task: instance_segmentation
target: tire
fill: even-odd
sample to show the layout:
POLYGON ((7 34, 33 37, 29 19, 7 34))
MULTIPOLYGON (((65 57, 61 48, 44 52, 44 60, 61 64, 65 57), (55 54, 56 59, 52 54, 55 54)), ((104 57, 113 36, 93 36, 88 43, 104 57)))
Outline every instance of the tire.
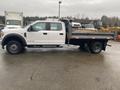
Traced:
POLYGON ((91 52, 95 54, 99 54, 102 50, 103 49, 103 45, 102 42, 94 42, 90 44, 89 47, 91 52))
POLYGON ((6 48, 7 52, 14 55, 14 54, 18 54, 22 52, 23 48, 21 43, 18 41, 9 41, 6 46, 6 48))
POLYGON ((27 50, 26 49, 25 47, 22 47, 21 53, 23 53, 27 50))
POLYGON ((80 45, 79 50, 84 51, 86 51, 85 46, 85 44, 83 43, 81 44, 80 45))

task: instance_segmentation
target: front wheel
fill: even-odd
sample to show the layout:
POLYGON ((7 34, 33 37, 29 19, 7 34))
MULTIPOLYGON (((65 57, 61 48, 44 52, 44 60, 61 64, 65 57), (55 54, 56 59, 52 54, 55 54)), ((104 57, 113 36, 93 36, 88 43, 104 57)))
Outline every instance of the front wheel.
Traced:
POLYGON ((103 45, 102 42, 95 42, 91 43, 89 47, 91 52, 95 54, 99 54, 102 50, 103 49, 103 45))
POLYGON ((18 41, 9 41, 6 46, 6 49, 8 53, 13 54, 17 54, 21 53, 23 48, 21 43, 18 41))

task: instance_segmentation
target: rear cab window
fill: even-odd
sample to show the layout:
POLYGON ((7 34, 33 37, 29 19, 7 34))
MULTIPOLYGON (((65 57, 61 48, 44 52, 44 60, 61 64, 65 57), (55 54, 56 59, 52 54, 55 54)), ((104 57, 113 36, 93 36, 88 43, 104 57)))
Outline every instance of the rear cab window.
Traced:
POLYGON ((61 31, 62 29, 62 24, 60 23, 50 23, 50 30, 53 31, 61 31))

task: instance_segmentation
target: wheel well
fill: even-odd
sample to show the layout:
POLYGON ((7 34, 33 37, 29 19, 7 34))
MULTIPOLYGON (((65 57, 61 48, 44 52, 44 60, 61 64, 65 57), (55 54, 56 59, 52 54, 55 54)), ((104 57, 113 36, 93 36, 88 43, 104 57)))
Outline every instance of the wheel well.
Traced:
POLYGON ((12 35, 14 36, 6 36, 2 41, 2 45, 3 49, 4 47, 9 41, 13 40, 18 41, 24 46, 26 46, 26 42, 24 38, 22 36, 18 36, 14 35, 16 36, 12 35))

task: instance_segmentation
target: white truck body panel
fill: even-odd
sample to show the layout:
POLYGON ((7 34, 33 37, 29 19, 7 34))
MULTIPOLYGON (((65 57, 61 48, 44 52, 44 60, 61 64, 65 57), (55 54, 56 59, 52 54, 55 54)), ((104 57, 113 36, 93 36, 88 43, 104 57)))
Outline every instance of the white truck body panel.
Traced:
POLYGON ((2 38, 4 38, 6 35, 11 34, 18 34, 23 37, 26 41, 27 45, 60 45, 65 44, 65 36, 66 38, 65 26, 63 22, 56 21, 58 22, 54 21, 37 21, 24 28, 11 28, 13 29, 5 28, 3 29, 4 35, 2 38), (50 22, 55 23, 61 23, 62 25, 62 30, 58 31, 55 31, 43 30, 35 32, 29 32, 28 30, 30 27, 31 26, 39 22, 47 22, 52 23, 50 22), (24 35, 24 33, 26 33, 26 37, 25 38, 24 35), (44 35, 44 33, 47 33, 47 35, 44 35), (62 33, 64 35, 59 35, 62 33))
POLYGON ((6 37, 8 35, 13 34, 17 34, 23 37, 24 37, 25 29, 21 28, 16 28, 18 29, 15 28, 11 29, 5 28, 1 31, 5 34, 0 38, 4 39, 4 37, 6 37))
POLYGON ((21 12, 11 12, 5 11, 5 22, 6 26, 10 26, 11 25, 23 27, 23 13, 21 12))
POLYGON ((26 30, 28 30, 28 28, 36 23, 40 22, 44 22, 49 23, 47 22, 52 23, 61 23, 62 25, 62 30, 58 31, 43 30, 36 32, 27 32, 27 36, 26 40, 28 45, 58 45, 65 44, 65 38, 66 36, 65 27, 64 23, 57 21, 37 21, 33 23, 29 26, 28 26, 26 30), (44 35, 44 33, 47 33, 47 35, 44 35), (63 33, 63 35, 60 35, 60 33, 63 33))
POLYGON ((50 31, 41 31, 37 32, 27 32, 27 36, 28 34, 27 39, 27 44, 30 45, 58 45, 65 44, 65 36, 60 36, 59 33, 63 33, 63 31, 59 32, 55 31, 48 32, 50 31), (43 35, 43 33, 47 33, 47 35, 43 35))

